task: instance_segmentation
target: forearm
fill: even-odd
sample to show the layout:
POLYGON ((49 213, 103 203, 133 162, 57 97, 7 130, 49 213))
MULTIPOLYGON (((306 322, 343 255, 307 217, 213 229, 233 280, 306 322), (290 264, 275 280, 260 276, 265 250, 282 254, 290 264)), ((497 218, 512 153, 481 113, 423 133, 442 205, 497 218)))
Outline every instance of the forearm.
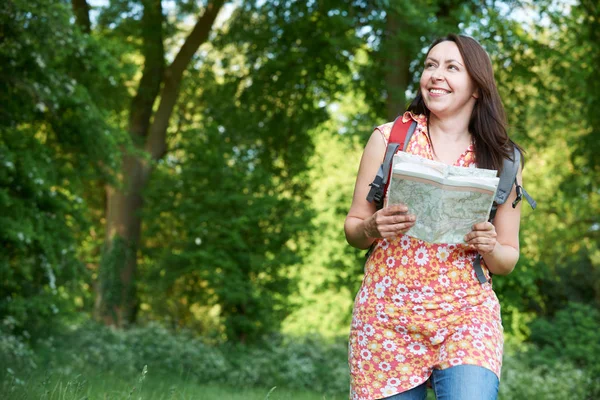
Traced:
POLYGON ((493 251, 482 256, 489 271, 496 275, 508 275, 514 269, 519 258, 519 250, 509 245, 503 245, 497 242, 493 251))
POLYGON ((347 216, 344 226, 345 233, 347 242, 352 246, 359 249, 368 249, 375 240, 375 238, 369 237, 366 232, 365 227, 365 220, 360 218, 351 216, 347 216))

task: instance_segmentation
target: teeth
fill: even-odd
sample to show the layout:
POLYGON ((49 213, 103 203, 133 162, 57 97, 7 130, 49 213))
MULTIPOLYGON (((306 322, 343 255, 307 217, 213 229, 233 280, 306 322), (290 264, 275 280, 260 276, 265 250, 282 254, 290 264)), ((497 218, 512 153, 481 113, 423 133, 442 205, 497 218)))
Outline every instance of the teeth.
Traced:
POLYGON ((431 88, 430 93, 439 94, 445 94, 449 93, 448 91, 437 89, 432 89, 431 88))

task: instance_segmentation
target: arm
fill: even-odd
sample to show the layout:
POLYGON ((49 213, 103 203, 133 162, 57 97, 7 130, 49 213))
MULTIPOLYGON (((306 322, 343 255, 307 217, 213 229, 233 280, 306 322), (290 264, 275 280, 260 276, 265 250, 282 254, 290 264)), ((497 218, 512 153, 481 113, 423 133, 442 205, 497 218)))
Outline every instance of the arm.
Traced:
POLYGON ((377 211, 375 205, 368 202, 366 198, 370 189, 369 185, 376 175, 385 153, 386 145, 380 132, 376 129, 372 134, 363 152, 356 181, 352 204, 346 218, 344 226, 347 241, 352 246, 361 249, 368 249, 376 238, 392 237, 405 232, 414 225, 415 217, 407 213, 408 209, 403 205, 396 205, 377 211))
MULTIPOLYGON (((519 258, 519 233, 521 206, 521 201, 514 209, 511 204, 516 198, 516 187, 513 188, 506 202, 499 206, 495 217, 493 225, 488 222, 476 224, 472 232, 465 236, 465 241, 473 249, 477 250, 482 256, 488 269, 494 274, 499 275, 507 275, 513 270, 519 258)), ((522 183, 522 171, 520 167, 517 176, 517 181, 522 183)))

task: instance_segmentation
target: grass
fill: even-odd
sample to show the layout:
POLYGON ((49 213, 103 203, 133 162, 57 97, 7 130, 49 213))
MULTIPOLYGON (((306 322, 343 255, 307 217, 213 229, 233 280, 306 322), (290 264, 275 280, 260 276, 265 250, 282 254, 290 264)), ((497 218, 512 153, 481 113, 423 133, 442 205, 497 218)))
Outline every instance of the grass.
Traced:
MULTIPOLYGON (((348 398, 348 372, 345 363, 345 348, 314 340, 294 341, 278 340, 251 347, 211 346, 185 335, 176 335, 155 326, 126 331, 113 331, 92 326, 65 336, 40 341, 35 351, 13 336, 0 334, 0 400, 88 400, 97 399, 156 400, 160 399, 252 400, 339 400, 348 398)), ((530 363, 529 353, 519 354, 505 354, 499 399, 535 399, 554 400, 575 399, 600 399, 596 376, 565 361, 534 365, 530 363)), ((435 397, 430 389, 427 399, 431 400, 435 397)))
POLYGON ((113 373, 101 373, 90 371, 84 374, 79 374, 69 377, 48 371, 45 376, 33 375, 26 380, 12 379, 8 378, 0 389, 1 399, 6 400, 110 400, 122 399, 133 400, 314 400, 339 400, 347 398, 346 396, 335 396, 274 386, 270 388, 255 388, 220 385, 204 385, 193 382, 182 376, 168 375, 151 375, 144 369, 138 377, 130 378, 119 376, 117 370, 113 373))

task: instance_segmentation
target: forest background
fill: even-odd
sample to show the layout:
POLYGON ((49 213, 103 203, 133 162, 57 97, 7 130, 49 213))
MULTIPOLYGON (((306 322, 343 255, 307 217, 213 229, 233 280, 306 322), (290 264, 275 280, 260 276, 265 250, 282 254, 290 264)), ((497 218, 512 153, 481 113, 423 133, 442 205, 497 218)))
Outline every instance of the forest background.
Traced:
POLYGON ((346 345, 353 300, 361 281, 365 254, 345 244, 343 226, 362 149, 374 126, 394 119, 414 95, 426 48, 434 38, 455 31, 477 38, 491 55, 498 86, 507 112, 510 136, 526 150, 525 186, 539 203, 535 212, 523 206, 520 241, 522 255, 513 274, 493 279, 502 308, 506 345, 502 398, 599 398, 600 348, 600 184, 600 6, 596 1, 342 0, 195 1, 191 0, 7 0, 0 5, 0 364, 1 392, 20 398, 78 395, 100 396, 113 384, 149 398, 164 389, 174 398, 236 398, 226 387, 259 388, 258 398, 276 397, 275 385, 311 392, 316 396, 343 396, 347 388, 346 345), (172 383, 142 392, 145 376, 172 383))

